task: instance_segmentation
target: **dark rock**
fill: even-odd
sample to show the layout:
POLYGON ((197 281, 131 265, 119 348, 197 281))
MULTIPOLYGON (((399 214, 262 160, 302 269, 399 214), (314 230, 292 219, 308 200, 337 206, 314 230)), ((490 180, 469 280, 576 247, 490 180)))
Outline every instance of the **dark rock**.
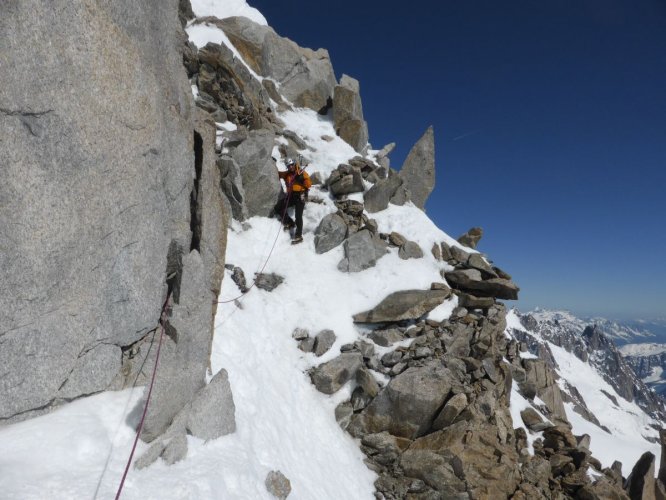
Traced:
POLYGON ((458 238, 457 241, 463 245, 473 249, 475 249, 479 241, 483 235, 483 230, 479 227, 474 227, 469 230, 458 238))
POLYGON ((282 283, 284 282, 284 278, 282 276, 272 273, 256 273, 255 276, 255 285, 256 287, 270 292, 276 288, 282 283))
POLYGON ((646 500, 655 498, 655 455, 650 452, 645 452, 639 459, 634 466, 631 473, 627 479, 624 488, 632 500, 646 500))

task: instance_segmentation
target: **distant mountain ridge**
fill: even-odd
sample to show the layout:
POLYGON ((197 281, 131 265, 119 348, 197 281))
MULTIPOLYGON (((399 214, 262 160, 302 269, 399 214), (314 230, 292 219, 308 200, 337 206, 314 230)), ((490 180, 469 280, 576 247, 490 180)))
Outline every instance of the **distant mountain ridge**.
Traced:
MULTIPOLYGON (((521 324, 540 338, 564 349, 591 366, 627 401, 636 403, 648 414, 661 421, 666 419, 664 401, 647 386, 643 378, 625 358, 615 344, 615 339, 626 340, 633 334, 645 339, 650 332, 631 329, 615 321, 598 318, 593 322, 579 318, 566 311, 552 311, 538 309, 526 314, 519 314, 521 324)), ((539 356, 544 358, 543 352, 539 356)))
POLYGON ((579 317, 568 311, 537 308, 527 313, 542 323, 550 321, 572 330, 578 329, 582 332, 587 326, 595 325, 600 331, 620 345, 628 343, 641 343, 658 338, 664 335, 666 340, 666 321, 661 319, 653 320, 620 320, 601 317, 579 317))

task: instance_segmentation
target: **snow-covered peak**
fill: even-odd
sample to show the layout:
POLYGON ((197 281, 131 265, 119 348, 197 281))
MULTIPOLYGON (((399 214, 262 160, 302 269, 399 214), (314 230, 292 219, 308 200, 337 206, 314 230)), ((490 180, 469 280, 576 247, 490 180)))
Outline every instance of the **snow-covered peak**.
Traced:
POLYGON ((644 343, 642 344, 628 344, 619 348, 620 352, 625 356, 637 357, 652 356, 661 354, 666 352, 666 344, 648 343, 644 343))
POLYGON ((559 327, 568 329, 574 332, 581 332, 588 326, 595 326, 608 337, 620 342, 629 342, 637 338, 645 338, 656 336, 649 328, 649 323, 641 323, 637 321, 629 321, 625 322, 599 317, 579 317, 568 311, 562 310, 553 310, 537 308, 527 313, 540 323, 544 323, 557 324, 559 327))

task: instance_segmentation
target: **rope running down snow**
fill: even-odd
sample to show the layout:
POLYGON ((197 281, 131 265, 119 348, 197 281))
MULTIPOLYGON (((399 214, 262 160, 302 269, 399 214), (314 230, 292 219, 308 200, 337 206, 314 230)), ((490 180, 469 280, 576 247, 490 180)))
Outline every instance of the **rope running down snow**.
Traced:
MULTIPOLYGON (((263 265, 259 271, 254 274, 262 274, 271 257, 281 232, 281 229, 279 229, 268 255, 263 265)), ((234 302, 239 299, 246 295, 255 286, 256 282, 256 277, 249 288, 238 296, 232 299, 220 301, 216 301, 213 303, 222 304, 234 302)), ((291 196, 291 189, 288 189, 287 198, 283 212, 281 220, 281 225, 283 225, 285 219, 291 196)))
POLYGON ((153 388, 156 376, 162 342, 165 330, 164 323, 166 319, 166 313, 168 304, 171 297, 171 291, 167 296, 161 311, 159 325, 160 334, 154 367, 152 373, 151 380, 148 393, 139 425, 130 455, 128 460, 118 489, 114 500, 119 500, 125 481, 127 475, 130 467, 144 423, 150 401, 153 388))

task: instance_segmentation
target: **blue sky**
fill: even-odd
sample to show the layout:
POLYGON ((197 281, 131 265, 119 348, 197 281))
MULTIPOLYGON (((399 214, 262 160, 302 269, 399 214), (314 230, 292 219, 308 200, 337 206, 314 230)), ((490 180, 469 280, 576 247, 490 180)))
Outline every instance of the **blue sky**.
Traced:
POLYGON ((399 144, 391 158, 393 168, 399 168, 411 147, 431 123, 435 126, 437 185, 425 209, 437 224, 455 238, 472 226, 483 226, 485 234, 479 246, 523 288, 518 306, 524 310, 537 306, 568 309, 581 314, 602 314, 613 318, 666 316, 666 223, 666 0, 606 0, 534 1, 458 0, 394 2, 341 0, 324 4, 301 0, 249 0, 278 32, 303 46, 328 48, 338 78, 343 72, 358 79, 371 142, 376 149, 391 141, 399 144))

